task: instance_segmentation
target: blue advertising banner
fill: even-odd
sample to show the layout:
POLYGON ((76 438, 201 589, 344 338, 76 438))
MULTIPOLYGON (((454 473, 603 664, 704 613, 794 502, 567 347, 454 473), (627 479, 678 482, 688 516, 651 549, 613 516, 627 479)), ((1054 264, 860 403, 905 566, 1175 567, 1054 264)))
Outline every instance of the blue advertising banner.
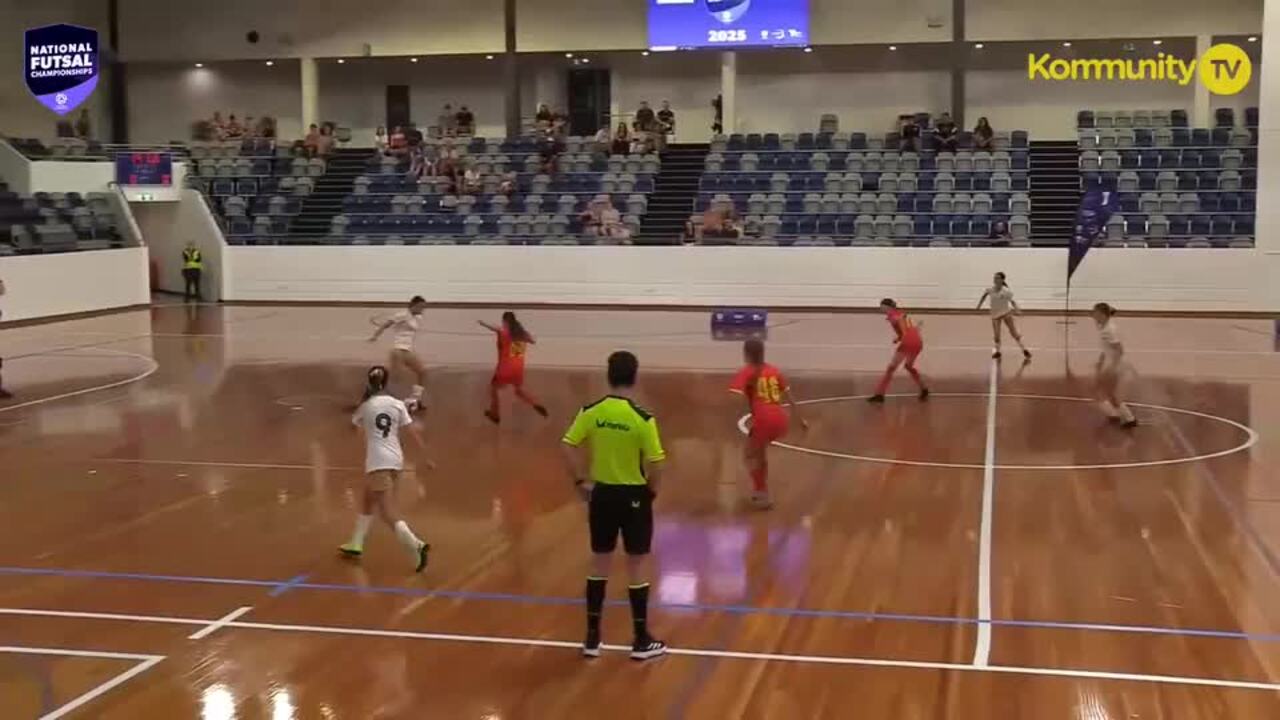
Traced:
POLYGON ((1097 239, 1101 235, 1118 204, 1115 193, 1098 187, 1094 187, 1085 191, 1078 210, 1074 231, 1070 244, 1067 275, 1068 285, 1071 277, 1097 239))
POLYGON ((59 115, 65 115, 83 103, 96 87, 100 73, 99 56, 99 33, 94 29, 65 24, 54 24, 25 31, 25 52, 24 77, 27 88, 37 100, 59 115))

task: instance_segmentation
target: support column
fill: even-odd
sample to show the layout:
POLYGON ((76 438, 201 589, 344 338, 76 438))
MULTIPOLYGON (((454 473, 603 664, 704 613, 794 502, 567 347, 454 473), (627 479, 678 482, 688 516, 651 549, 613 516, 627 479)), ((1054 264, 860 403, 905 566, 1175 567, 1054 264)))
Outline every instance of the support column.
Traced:
POLYGON ((108 0, 108 48, 104 70, 108 80, 107 100, 108 110, 106 114, 110 127, 110 134, 102 132, 102 115, 101 111, 96 126, 98 139, 110 138, 112 143, 125 143, 129 142, 126 65, 119 60, 119 0, 108 0))
MULTIPOLYGON (((1195 128, 1204 128, 1213 127, 1213 120, 1210 105, 1211 94, 1204 83, 1197 81, 1190 83, 1194 90, 1191 118, 1191 126, 1195 128)), ((1199 34, 1196 38, 1196 46, 1195 57, 1202 57, 1212 44, 1212 36, 1199 34)))
POLYGON ((950 89, 950 114, 958 129, 963 130, 966 126, 966 75, 968 67, 967 61, 969 50, 966 41, 966 0, 952 0, 952 63, 950 89))
POLYGON ((724 134, 731 134, 738 131, 736 112, 737 57, 734 51, 721 52, 720 61, 722 110, 724 134))
POLYGON ((300 132, 305 136, 311 124, 319 124, 318 67, 315 58, 304 57, 299 59, 300 71, 301 101, 301 125, 300 132))
POLYGON ((1280 283, 1273 282, 1280 272, 1280 203, 1267 201, 1280 195, 1280 0, 1265 0, 1261 41, 1262 45, 1260 66, 1254 66, 1251 82, 1259 87, 1258 174, 1256 225, 1256 248, 1266 256, 1259 259, 1257 286, 1262 290, 1260 299, 1265 306, 1257 309, 1280 310, 1280 283))
POLYGON ((504 0, 504 56, 505 120, 507 137, 515 137, 520 135, 522 130, 522 107, 520 81, 520 70, 517 52, 516 29, 516 0, 504 0))

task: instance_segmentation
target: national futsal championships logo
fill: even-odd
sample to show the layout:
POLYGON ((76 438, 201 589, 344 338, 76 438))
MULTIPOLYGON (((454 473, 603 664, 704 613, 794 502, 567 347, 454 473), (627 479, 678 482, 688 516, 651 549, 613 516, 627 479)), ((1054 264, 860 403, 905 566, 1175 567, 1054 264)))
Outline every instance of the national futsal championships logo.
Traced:
POLYGON ((726 24, 735 22, 743 17, 750 7, 750 0, 706 0, 708 11, 719 21, 726 24))
POLYGON ((1028 54, 1028 77, 1032 80, 1071 81, 1124 81, 1173 82, 1180 86, 1187 86, 1198 77, 1209 91, 1218 95, 1233 95, 1242 91, 1248 84, 1252 76, 1252 61, 1243 49, 1231 43, 1219 43, 1209 48, 1198 58, 1185 59, 1163 52, 1157 53, 1156 57, 1139 59, 1129 58, 1055 58, 1050 53, 1028 54))
POLYGON ((24 78, 27 88, 39 102, 60 115, 65 115, 86 101, 96 87, 100 73, 98 32, 94 29, 65 24, 55 24, 27 30, 25 34, 25 53, 24 78))

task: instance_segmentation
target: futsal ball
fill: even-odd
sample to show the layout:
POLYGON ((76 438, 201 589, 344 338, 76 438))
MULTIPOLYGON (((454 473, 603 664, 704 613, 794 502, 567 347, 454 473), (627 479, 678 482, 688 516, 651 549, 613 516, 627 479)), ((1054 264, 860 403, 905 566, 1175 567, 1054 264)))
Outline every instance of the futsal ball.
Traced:
POLYGON ((707 0, 707 7, 710 13, 719 21, 726 24, 735 22, 743 17, 750 7, 750 0, 707 0))

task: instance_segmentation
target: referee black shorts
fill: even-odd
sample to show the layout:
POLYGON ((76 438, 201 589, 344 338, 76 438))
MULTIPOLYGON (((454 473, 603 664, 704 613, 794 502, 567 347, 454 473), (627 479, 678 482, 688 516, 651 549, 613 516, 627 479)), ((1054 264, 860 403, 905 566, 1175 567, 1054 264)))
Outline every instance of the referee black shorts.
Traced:
POLYGON ((589 504, 589 521, 591 548, 593 553, 602 554, 612 553, 616 548, 619 535, 621 535, 625 552, 629 555, 647 555, 650 551, 653 533, 652 494, 648 485, 625 485, 596 483, 589 504))

